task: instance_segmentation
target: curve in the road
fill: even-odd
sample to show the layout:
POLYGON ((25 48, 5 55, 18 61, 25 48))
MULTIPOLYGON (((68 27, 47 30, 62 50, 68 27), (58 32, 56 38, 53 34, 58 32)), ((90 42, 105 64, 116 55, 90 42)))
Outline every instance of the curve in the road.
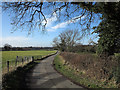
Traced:
POLYGON ((31 71, 33 72, 28 73, 27 76, 26 80, 27 82, 27 87, 32 89, 39 88, 80 88, 84 89, 82 87, 77 85, 73 83, 69 80, 60 74, 56 71, 54 69, 52 66, 52 65, 54 58, 56 55, 52 55, 54 56, 51 56, 43 60, 35 66, 33 70, 31 71))

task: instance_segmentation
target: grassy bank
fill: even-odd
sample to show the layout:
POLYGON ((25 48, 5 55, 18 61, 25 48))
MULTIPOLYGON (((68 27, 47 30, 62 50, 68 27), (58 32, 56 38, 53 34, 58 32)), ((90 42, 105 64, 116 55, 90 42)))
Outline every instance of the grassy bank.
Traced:
POLYGON ((115 81, 113 77, 110 81, 107 81, 103 79, 100 80, 95 78, 96 77, 91 77, 88 75, 87 77, 86 72, 85 70, 80 70, 76 68, 73 64, 67 63, 66 62, 63 58, 64 57, 62 57, 58 55, 55 57, 54 64, 54 65, 57 71, 61 72, 61 73, 74 81, 86 87, 91 88, 117 88, 118 86, 119 85, 115 83, 117 82, 113 82, 115 81))

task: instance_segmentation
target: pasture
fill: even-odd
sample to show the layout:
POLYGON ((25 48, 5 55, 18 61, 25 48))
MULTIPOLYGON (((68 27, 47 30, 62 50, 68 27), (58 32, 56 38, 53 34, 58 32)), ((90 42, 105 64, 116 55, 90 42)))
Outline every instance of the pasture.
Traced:
POLYGON ((16 56, 23 56, 21 57, 28 56, 42 56, 42 57, 56 52, 57 51, 52 51, 38 50, 34 50, 30 51, 2 51, 2 68, 4 69, 6 67, 6 63, 9 59, 10 62, 15 62, 16 58, 16 56))

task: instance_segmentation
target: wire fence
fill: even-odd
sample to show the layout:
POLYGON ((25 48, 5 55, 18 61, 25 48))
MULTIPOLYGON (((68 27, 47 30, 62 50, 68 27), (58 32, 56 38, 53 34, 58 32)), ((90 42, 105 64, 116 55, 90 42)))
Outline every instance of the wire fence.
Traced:
POLYGON ((24 65, 35 60, 40 60, 45 58, 46 57, 56 54, 58 51, 56 53, 52 53, 47 55, 42 56, 44 55, 42 55, 28 56, 16 56, 16 58, 14 59, 9 60, 5 61, 2 61, 2 73, 3 75, 13 70, 18 69, 16 68, 20 66, 24 66, 24 65))
POLYGON ((41 59, 43 57, 41 55, 37 55, 35 56, 16 56, 16 59, 13 59, 5 61, 2 62, 2 74, 4 74, 16 69, 17 67, 22 66, 23 66, 28 63, 38 59, 41 59))

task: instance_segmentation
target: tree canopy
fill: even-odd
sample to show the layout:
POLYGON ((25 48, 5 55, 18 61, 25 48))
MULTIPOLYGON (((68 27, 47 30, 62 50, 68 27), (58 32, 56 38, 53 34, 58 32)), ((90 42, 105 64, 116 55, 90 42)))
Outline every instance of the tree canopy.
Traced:
MULTIPOLYGON (((87 31, 87 32, 89 31, 91 22, 94 21, 95 17, 93 13, 95 13, 90 11, 89 11, 85 8, 82 9, 81 7, 82 3, 80 6, 79 3, 75 4, 77 3, 69 2, 3 2, 2 7, 3 7, 3 11, 8 11, 9 14, 13 17, 12 20, 11 24, 14 26, 13 30, 16 30, 20 28, 21 29, 27 29, 29 33, 30 34, 34 29, 34 28, 38 27, 43 30, 45 30, 45 26, 46 26, 48 22, 47 23, 47 19, 46 15, 50 15, 51 17, 55 14, 57 15, 58 19, 62 16, 64 16, 63 20, 68 20, 72 19, 72 21, 79 20, 79 25, 84 26, 82 25, 86 25, 87 28, 83 28, 85 29, 82 31, 87 31), (64 13, 62 13, 62 11, 64 8, 64 13), (85 17, 83 20, 82 17, 85 17), (75 18, 72 17, 74 16, 75 18)), ((84 3, 82 4, 84 5, 84 3)))
POLYGON ((10 51, 12 47, 11 45, 7 44, 5 44, 4 47, 5 51, 10 51))

